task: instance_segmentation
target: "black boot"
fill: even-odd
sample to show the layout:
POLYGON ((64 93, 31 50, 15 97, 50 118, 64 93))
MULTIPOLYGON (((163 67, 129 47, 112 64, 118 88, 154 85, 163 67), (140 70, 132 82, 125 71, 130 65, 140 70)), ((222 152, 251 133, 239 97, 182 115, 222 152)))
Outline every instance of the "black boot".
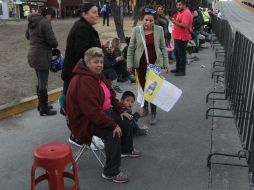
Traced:
MULTIPOLYGON (((40 106, 39 93, 39 87, 37 84, 36 89, 38 99, 38 103, 37 110, 40 111, 40 106)), ((53 109, 53 106, 49 105, 48 104, 48 109, 53 109)))
POLYGON ((155 125, 157 123, 156 114, 156 106, 154 104, 150 104, 151 108, 151 114, 150 123, 151 125, 155 125))
POLYGON ((56 115, 57 112, 54 110, 52 110, 48 108, 48 98, 47 89, 43 89, 45 90, 39 90, 39 94, 40 110, 40 114, 41 116, 50 115, 48 116, 52 115, 56 115))
POLYGON ((144 103, 143 112, 143 116, 141 117, 146 117, 149 113, 148 107, 148 103, 146 100, 144 103))

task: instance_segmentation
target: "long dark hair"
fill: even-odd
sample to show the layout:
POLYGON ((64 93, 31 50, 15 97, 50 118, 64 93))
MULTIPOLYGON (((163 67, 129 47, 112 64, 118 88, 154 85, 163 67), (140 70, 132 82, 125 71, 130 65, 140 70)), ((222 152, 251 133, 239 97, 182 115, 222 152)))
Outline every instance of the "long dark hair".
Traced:
POLYGON ((56 15, 55 9, 51 7, 43 7, 37 12, 39 13, 43 16, 50 15, 54 18, 56 15))

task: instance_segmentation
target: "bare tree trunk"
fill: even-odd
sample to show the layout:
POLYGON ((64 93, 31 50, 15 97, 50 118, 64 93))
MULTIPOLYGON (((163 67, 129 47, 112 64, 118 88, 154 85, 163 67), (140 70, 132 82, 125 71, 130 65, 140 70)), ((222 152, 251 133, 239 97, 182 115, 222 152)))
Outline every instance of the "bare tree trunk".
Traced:
POLYGON ((145 1, 146 0, 137 0, 136 3, 134 10, 134 15, 133 19, 134 19, 133 27, 135 27, 136 26, 141 14, 141 8, 142 8, 145 1))
POLYGON ((122 42, 126 41, 125 40, 125 36, 123 26, 123 0, 119 0, 119 4, 118 5, 117 0, 111 0, 111 2, 112 14, 114 19, 115 25, 117 31, 118 39, 119 37, 122 42))

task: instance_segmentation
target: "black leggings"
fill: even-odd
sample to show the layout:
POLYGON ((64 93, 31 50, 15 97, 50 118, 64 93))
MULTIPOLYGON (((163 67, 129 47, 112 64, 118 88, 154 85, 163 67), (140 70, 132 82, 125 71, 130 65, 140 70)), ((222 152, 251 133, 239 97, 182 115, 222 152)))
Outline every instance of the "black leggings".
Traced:
POLYGON ((35 69, 36 75, 37 77, 39 90, 43 90, 47 89, 48 83, 49 70, 39 70, 35 69))
POLYGON ((121 164, 121 152, 122 154, 126 153, 130 153, 133 149, 133 132, 131 127, 130 127, 128 119, 124 117, 124 119, 121 118, 120 115, 114 112, 109 113, 109 114, 119 126, 121 128, 122 132, 122 138, 118 138, 117 134, 113 139, 113 132, 111 128, 96 128, 94 131, 94 135, 99 137, 99 138, 103 139, 105 146, 106 159, 106 163, 103 170, 104 174, 109 176, 113 176, 117 175, 120 171, 119 169, 121 164))

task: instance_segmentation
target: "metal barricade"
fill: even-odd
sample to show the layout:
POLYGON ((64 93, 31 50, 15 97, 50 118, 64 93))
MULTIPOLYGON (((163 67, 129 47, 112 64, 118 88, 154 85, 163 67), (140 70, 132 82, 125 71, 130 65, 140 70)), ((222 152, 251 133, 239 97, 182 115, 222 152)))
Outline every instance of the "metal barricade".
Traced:
MULTIPOLYGON (((215 18, 212 22, 213 24, 213 30, 218 40, 225 49, 224 74, 223 72, 225 92, 210 92, 207 96, 207 101, 213 98, 209 98, 209 95, 213 93, 225 93, 225 100, 228 100, 230 103, 230 110, 232 110, 233 117, 235 120, 236 125, 242 145, 243 150, 240 150, 237 154, 233 154, 213 152, 209 154, 208 159, 207 166, 210 167, 213 162, 211 162, 211 157, 215 155, 233 157, 246 158, 248 164, 250 176, 250 184, 253 185, 254 183, 254 113, 254 43, 240 32, 239 31, 233 32, 232 29, 227 21, 215 18)), ((245 166, 240 164, 220 163, 218 164, 237 166, 245 166)), ((208 111, 207 116, 217 117, 219 115, 209 115, 208 111)), ((208 110, 213 110, 217 108, 210 108, 208 110)), ((223 100, 221 99, 212 99, 215 100, 223 100)), ((223 108, 219 108, 217 109, 223 110, 223 108)))

